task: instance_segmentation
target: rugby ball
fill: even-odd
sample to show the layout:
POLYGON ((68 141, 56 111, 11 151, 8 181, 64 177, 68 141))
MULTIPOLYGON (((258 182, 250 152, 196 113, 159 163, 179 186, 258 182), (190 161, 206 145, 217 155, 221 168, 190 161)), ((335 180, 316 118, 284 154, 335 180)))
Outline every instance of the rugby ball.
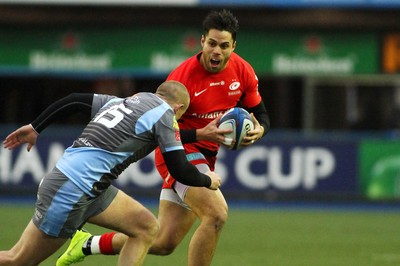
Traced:
POLYGON ((241 143, 243 139, 247 134, 247 132, 254 129, 254 124, 251 116, 245 109, 238 107, 234 107, 225 112, 221 118, 218 124, 218 128, 225 129, 231 129, 233 132, 225 134, 225 140, 223 144, 229 149, 233 150, 237 150, 242 148, 241 143), (235 143, 232 141, 235 140, 235 143))

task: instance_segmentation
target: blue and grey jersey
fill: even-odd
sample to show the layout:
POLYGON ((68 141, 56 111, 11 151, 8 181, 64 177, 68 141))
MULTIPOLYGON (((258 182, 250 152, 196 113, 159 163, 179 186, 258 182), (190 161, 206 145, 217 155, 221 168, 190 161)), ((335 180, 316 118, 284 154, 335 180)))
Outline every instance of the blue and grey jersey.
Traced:
POLYGON ((174 112, 170 105, 154 94, 150 93, 139 93, 127 98, 121 98, 105 95, 94 95, 92 109, 92 119, 81 134, 65 152, 61 159, 57 163, 56 167, 86 193, 91 196, 96 196, 107 188, 115 178, 132 163, 137 161, 147 155, 159 146, 162 152, 178 150, 184 150, 179 137, 179 131, 174 112))

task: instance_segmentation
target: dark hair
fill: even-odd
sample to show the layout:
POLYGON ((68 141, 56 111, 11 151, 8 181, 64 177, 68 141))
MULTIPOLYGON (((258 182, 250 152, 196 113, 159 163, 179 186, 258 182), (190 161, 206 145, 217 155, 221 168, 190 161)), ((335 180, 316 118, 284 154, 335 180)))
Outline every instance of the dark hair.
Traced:
POLYGON ((227 31, 231 33, 234 43, 236 40, 236 35, 239 28, 239 24, 237 19, 231 12, 224 9, 225 10, 219 11, 211 11, 204 20, 203 23, 203 34, 206 36, 211 29, 216 29, 222 31, 227 31))

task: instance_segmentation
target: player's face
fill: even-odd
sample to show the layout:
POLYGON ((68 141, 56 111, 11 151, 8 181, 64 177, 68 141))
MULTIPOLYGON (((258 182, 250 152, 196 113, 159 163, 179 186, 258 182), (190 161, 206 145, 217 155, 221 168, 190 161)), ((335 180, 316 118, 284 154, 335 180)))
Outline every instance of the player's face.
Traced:
POLYGON ((202 51, 201 63, 206 70, 213 73, 216 73, 221 71, 225 68, 230 57, 235 48, 236 43, 233 41, 231 32, 225 31, 220 31, 215 29, 211 29, 206 36, 202 35, 201 43, 203 48, 202 51))

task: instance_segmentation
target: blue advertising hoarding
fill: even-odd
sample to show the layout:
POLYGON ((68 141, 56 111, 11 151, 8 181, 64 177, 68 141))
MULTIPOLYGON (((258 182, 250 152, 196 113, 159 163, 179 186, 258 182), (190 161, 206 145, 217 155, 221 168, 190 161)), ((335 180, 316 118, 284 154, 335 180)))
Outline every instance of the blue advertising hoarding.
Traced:
MULTIPOLYGON (((311 140, 300 137, 287 139, 277 139, 272 133, 252 146, 238 151, 230 151, 224 148, 220 148, 216 169, 223 179, 222 190, 227 193, 232 192, 274 192, 291 193, 346 194, 355 195, 359 193, 357 177, 357 142, 353 140, 311 140)), ((49 131, 41 135, 36 146, 28 153, 24 147, 11 151, 1 148, 0 153, 0 189, 4 191, 35 190, 43 176, 55 165, 56 161, 79 133, 77 130, 68 130, 63 128, 49 131), (64 132, 61 136, 58 132, 64 132)), ((160 189, 162 181, 154 165, 154 155, 152 153, 144 159, 131 165, 118 179, 115 184, 125 190, 155 191, 160 189)))
POLYGON ((296 139, 283 141, 266 138, 257 144, 237 152, 233 152, 222 149, 219 154, 219 161, 216 171, 224 176, 223 191, 232 189, 236 190, 296 192, 339 193, 354 194, 358 192, 357 175, 357 144, 353 141, 334 142, 324 141, 316 141, 304 140, 300 138, 296 139))

